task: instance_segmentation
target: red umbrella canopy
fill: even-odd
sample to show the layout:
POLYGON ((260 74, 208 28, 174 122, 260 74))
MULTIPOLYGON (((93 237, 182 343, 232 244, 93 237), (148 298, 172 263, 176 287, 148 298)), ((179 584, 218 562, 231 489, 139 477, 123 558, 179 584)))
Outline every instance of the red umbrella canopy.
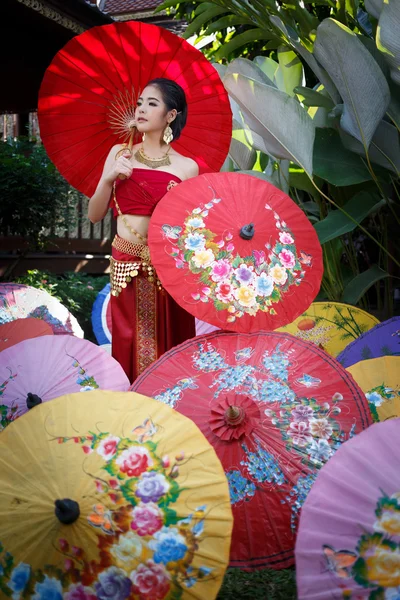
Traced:
POLYGON ((162 77, 173 80, 185 90, 188 106, 188 119, 180 139, 172 145, 178 152, 197 161, 201 172, 219 170, 227 155, 231 139, 232 119, 228 96, 216 70, 199 51, 181 38, 162 28, 135 21, 130 21, 93 28, 72 39, 59 51, 46 71, 40 90, 38 111, 42 140, 51 159, 65 178, 76 188, 88 196, 92 195, 100 177, 105 158, 113 145, 127 141, 125 125, 132 119, 137 97, 151 79, 162 77))
POLYGON ((193 420, 213 446, 223 466, 229 483, 234 520, 230 565, 250 570, 264 567, 283 568, 293 564, 295 536, 299 511, 320 468, 346 440, 372 423, 366 398, 352 378, 336 360, 314 345, 284 333, 260 332, 256 334, 215 333, 192 339, 169 351, 143 373, 132 386, 133 390, 167 404, 193 420))
POLYGON ((158 204, 150 222, 149 243, 152 259, 160 279, 167 290, 182 307, 199 319, 222 329, 243 332, 274 329, 291 322, 309 306, 319 291, 323 271, 322 252, 315 230, 299 207, 285 194, 270 184, 252 176, 235 173, 204 174, 172 188, 158 204))

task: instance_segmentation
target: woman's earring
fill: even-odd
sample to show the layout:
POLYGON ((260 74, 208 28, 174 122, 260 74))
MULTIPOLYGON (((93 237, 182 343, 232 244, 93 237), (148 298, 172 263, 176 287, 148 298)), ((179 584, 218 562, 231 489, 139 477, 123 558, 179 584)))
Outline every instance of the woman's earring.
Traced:
POLYGON ((173 132, 169 124, 170 123, 168 123, 164 131, 163 136, 163 140, 165 144, 169 144, 172 142, 173 138, 173 132))

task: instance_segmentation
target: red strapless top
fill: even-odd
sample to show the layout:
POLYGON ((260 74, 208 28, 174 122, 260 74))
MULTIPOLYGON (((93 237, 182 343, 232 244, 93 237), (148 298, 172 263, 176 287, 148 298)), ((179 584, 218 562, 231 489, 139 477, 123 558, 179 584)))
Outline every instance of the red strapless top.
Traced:
MULTIPOLYGON (((180 178, 165 171, 135 168, 132 173, 130 179, 121 180, 117 179, 116 184, 116 198, 122 214, 129 214, 150 216, 153 212, 157 204, 166 193, 173 187, 181 182, 180 178)), ((112 199, 111 204, 115 219, 119 214, 112 199)))

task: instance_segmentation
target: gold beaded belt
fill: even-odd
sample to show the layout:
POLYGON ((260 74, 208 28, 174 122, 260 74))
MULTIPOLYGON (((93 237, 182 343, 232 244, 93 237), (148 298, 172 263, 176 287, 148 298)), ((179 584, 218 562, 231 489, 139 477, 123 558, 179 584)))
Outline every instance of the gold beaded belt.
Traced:
POLYGON ((159 289, 162 290, 161 282, 159 281, 154 268, 151 262, 150 253, 148 246, 144 244, 134 243, 115 235, 112 245, 116 250, 129 255, 138 260, 130 261, 119 261, 110 256, 110 272, 111 294, 117 297, 122 291, 133 279, 139 275, 140 271, 146 276, 150 282, 155 282, 159 289))

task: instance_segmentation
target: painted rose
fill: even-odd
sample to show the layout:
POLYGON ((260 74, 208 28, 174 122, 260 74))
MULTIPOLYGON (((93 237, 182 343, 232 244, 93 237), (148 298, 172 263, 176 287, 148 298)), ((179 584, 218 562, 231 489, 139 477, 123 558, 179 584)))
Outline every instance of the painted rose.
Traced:
POLYGON ((115 455, 120 438, 110 435, 103 439, 102 439, 96 449, 99 455, 106 460, 109 460, 115 455))
POLYGON ((114 559, 115 566, 119 567, 125 570, 125 571, 133 569, 137 562, 136 559, 142 554, 142 542, 136 533, 132 532, 129 532, 120 536, 117 544, 115 544, 110 548, 110 552, 114 559))
POLYGON ((309 421, 310 429, 311 434, 315 437, 326 439, 329 439, 333 432, 333 429, 328 420, 324 418, 320 419, 314 419, 314 418, 309 421))
POLYGON ((222 302, 228 302, 232 300, 233 299, 233 295, 234 289, 230 282, 223 281, 219 283, 218 283, 216 287, 215 292, 217 299, 221 301, 222 302))
POLYGON ((309 422, 298 421, 300 422, 292 422, 287 433, 292 439, 294 445, 301 447, 308 445, 312 440, 310 433, 309 426, 309 422))
POLYGON ((218 282, 228 278, 232 271, 231 265, 229 261, 225 259, 221 259, 212 263, 211 268, 211 278, 214 282, 218 282))
POLYGON ((189 227, 196 228, 203 228, 205 227, 205 223, 202 218, 198 217, 193 217, 189 219, 188 218, 187 224, 189 227))
POLYGON ((386 533, 392 536, 400 536, 400 508, 397 509, 393 507, 388 507, 382 511, 382 513, 378 519, 374 524, 374 529, 379 532, 386 533))
POLYGON ((98 581, 94 584, 98 600, 124 600, 130 596, 132 587, 132 581, 126 575, 125 571, 114 566, 112 566, 99 574, 98 581))
POLYGON ((137 569, 131 572, 130 577, 133 583, 133 592, 139 596, 139 600, 161 600, 166 597, 170 590, 170 576, 163 565, 159 564, 155 564, 153 560, 148 560, 146 563, 139 565, 137 569))
POLYGON ((269 270, 269 274, 272 278, 274 282, 275 283, 279 285, 284 285, 287 280, 287 274, 286 269, 277 264, 269 270))
POLYGON ((196 251, 192 258, 194 265, 198 268, 206 268, 210 266, 214 262, 215 258, 213 251, 210 249, 205 250, 196 251))
POLYGON ((121 472, 125 474, 129 477, 138 477, 146 470, 153 465, 153 461, 146 447, 140 446, 133 446, 123 451, 116 459, 115 462, 119 467, 121 472))
POLYGON ((177 528, 172 528, 164 527, 155 534, 153 539, 149 542, 149 546, 154 552, 153 558, 155 563, 161 563, 165 564, 183 559, 187 551, 186 539, 180 534, 177 528))
POLYGON ((307 422, 311 419, 313 418, 314 413, 313 409, 309 406, 307 406, 299 405, 292 410, 291 413, 294 418, 295 422, 307 422))
POLYGON ((161 497, 167 493, 170 486, 164 475, 154 472, 147 472, 142 474, 137 486, 135 494, 145 503, 153 502, 157 503, 161 497))
POLYGON ((293 244, 294 242, 294 240, 292 236, 286 232, 280 232, 279 235, 279 239, 281 243, 286 245, 293 244))
POLYGON ((62 585, 57 579, 48 577, 49 576, 45 575, 44 582, 36 582, 34 590, 35 593, 31 600, 63 600, 62 585))
POLYGON ((278 256, 281 263, 285 268, 290 268, 294 267, 296 260, 294 254, 289 250, 282 250, 279 254, 278 256))
POLYGON ((255 285, 257 296, 268 297, 272 294, 274 285, 273 279, 264 272, 262 272, 260 276, 256 278, 255 285))
POLYGON ((370 583, 380 586, 392 588, 395 587, 400 586, 400 552, 399 548, 393 549, 383 544, 374 546, 374 552, 372 553, 370 548, 367 556, 364 556, 366 567, 366 577, 370 583))
POLYGON ((196 232, 194 233, 189 233, 186 238, 184 244, 187 249, 191 251, 194 251, 203 250, 205 246, 206 241, 204 236, 196 232))
POLYGON ((98 600, 94 590, 90 587, 86 587, 79 583, 80 584, 71 584, 67 592, 63 595, 63 600, 98 600))
POLYGON ((313 439, 310 446, 308 450, 311 461, 315 464, 317 464, 325 462, 329 459, 332 454, 332 449, 329 444, 325 439, 319 439, 317 440, 313 439))
POLYGON ((253 281, 254 273, 253 274, 254 267, 252 266, 248 267, 247 265, 243 263, 236 269, 235 269, 234 273, 237 281, 241 284, 249 284, 253 281))
POLYGON ((10 577, 9 581, 6 585, 13 591, 13 598, 19 598, 24 591, 30 577, 31 569, 30 565, 23 563, 19 563, 13 570, 10 577))
POLYGON ((256 302, 256 292, 254 288, 250 286, 242 285, 241 287, 235 290, 234 295, 238 302, 241 306, 248 307, 253 306, 256 302))
POLYGON ((146 505, 141 503, 134 507, 132 511, 132 517, 131 528, 140 536, 152 535, 162 527, 163 523, 163 514, 157 505, 152 502, 148 502, 146 505))

